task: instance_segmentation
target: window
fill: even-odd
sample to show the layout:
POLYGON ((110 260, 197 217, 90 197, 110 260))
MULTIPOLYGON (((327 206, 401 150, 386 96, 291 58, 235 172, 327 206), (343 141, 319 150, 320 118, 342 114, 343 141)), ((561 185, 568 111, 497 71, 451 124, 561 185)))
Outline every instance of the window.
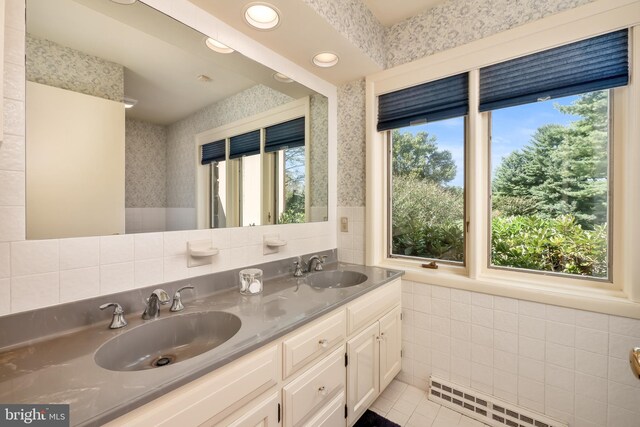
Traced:
POLYGON ((506 267, 607 279, 609 274, 609 234, 610 182, 609 175, 610 153, 610 111, 609 90, 602 90, 491 111, 491 221, 490 266, 495 267, 506 267))
POLYGON ((389 252, 391 256, 403 256, 424 258, 461 263, 464 262, 465 245, 464 178, 465 118, 459 117, 416 126, 410 126, 390 131, 390 195, 391 193, 389 252))
POLYGON ((388 130, 389 139, 389 192, 391 202, 389 207, 389 256, 417 257, 459 263, 463 263, 465 255, 465 202, 464 167, 465 137, 465 116, 468 111, 468 75, 464 73, 380 96, 378 130, 388 130))
POLYGON ((448 271, 474 278, 495 278, 525 280, 523 274, 535 281, 531 273, 553 274, 568 284, 577 277, 595 280, 595 286, 604 287, 613 277, 613 220, 614 128, 620 124, 614 116, 613 98, 624 94, 629 80, 628 49, 628 31, 624 29, 474 69, 468 72, 379 95, 377 130, 387 143, 386 258, 406 258, 401 262, 410 263, 414 257, 424 268, 448 263, 448 271), (462 86, 450 83, 462 76, 469 82, 462 86), (467 90, 463 97, 455 95, 455 87, 467 90), (475 106, 469 107, 467 99, 474 99, 475 106))

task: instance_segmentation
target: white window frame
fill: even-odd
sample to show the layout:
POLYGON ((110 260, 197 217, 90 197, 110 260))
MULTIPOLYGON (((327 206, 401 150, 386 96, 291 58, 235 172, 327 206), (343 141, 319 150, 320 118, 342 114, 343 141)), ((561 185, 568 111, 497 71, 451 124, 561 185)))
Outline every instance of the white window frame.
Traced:
POLYGON ((640 64, 640 2, 636 0, 601 0, 564 12, 407 64, 369 76, 366 85, 367 157, 366 264, 406 270, 408 280, 618 315, 640 318, 640 262, 636 261, 640 250, 640 190, 640 143, 640 84, 634 81, 640 64), (489 228, 489 180, 488 113, 478 113, 479 71, 481 67, 628 27, 631 28, 630 41, 631 79, 627 87, 614 89, 614 116, 612 144, 613 156, 611 177, 613 196, 611 283, 601 281, 488 268, 489 228), (465 267, 441 265, 437 271, 421 268, 422 262, 388 257, 387 208, 388 158, 386 132, 377 132, 377 97, 382 94, 461 73, 469 72, 470 108, 466 146, 467 219, 471 222, 466 241, 465 267))

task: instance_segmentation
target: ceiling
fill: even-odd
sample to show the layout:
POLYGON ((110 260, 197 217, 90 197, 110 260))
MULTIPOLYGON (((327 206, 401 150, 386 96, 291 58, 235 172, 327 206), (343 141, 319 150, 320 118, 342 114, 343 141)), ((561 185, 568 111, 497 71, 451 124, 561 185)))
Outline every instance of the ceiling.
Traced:
MULTIPOLYGON (((265 31, 257 30, 249 26, 243 19, 244 7, 254 0, 189 0, 189 1, 272 50, 291 60, 316 75, 334 84, 339 85, 381 71, 382 67, 342 35, 318 13, 303 0, 266 0, 281 12, 281 23, 275 30, 265 31), (331 51, 338 54, 340 60, 337 66, 330 68, 318 68, 311 63, 313 55, 324 51, 331 51)), ((382 25, 388 26, 445 2, 445 0, 360 0, 369 8, 382 25)))
POLYGON ((418 14, 424 11, 432 8, 439 4, 444 3, 445 0, 398 0, 394 1, 386 0, 361 0, 372 12, 377 19, 383 26, 387 27, 399 22, 407 18, 418 14))
POLYGON ((139 2, 126 6, 103 0, 27 0, 27 31, 32 35, 123 65, 125 69, 125 96, 139 101, 134 108, 127 110, 127 117, 165 125, 178 121, 207 106, 257 84, 263 84, 295 98, 311 94, 311 90, 297 83, 279 83, 273 79, 274 71, 255 62, 236 52, 231 54, 220 54, 212 52, 204 44, 204 35, 139 2), (204 84, 195 78, 202 74, 211 77, 212 81, 204 84))
POLYGON ((325 80, 337 85, 358 79, 381 70, 380 66, 353 44, 340 34, 321 16, 301 0, 269 0, 267 1, 281 11, 282 17, 280 24, 275 30, 267 31, 256 30, 248 25, 243 18, 244 7, 253 0, 188 0, 202 9, 207 11, 237 30, 247 35, 272 50, 278 53, 325 80), (330 68, 318 68, 312 64, 312 59, 315 54, 328 50, 335 52, 339 55, 340 60, 337 66, 330 68))

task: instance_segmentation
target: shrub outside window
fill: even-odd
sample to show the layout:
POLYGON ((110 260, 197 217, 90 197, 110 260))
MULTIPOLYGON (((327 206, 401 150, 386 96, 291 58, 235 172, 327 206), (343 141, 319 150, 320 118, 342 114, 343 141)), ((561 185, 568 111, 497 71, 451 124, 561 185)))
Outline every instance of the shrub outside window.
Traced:
POLYGON ((459 117, 416 126, 410 126, 390 131, 391 138, 390 163, 390 191, 391 197, 390 218, 389 255, 394 256, 424 258, 435 260, 463 263, 465 259, 465 187, 464 182, 465 118, 459 117))

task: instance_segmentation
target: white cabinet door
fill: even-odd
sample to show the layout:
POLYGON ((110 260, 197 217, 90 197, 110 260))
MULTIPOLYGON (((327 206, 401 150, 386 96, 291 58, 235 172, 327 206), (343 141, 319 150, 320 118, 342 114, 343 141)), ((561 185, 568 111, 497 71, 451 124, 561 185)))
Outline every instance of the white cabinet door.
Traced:
POLYGON ((279 391, 274 391, 263 398, 259 398, 249 403, 242 409, 233 414, 226 419, 215 426, 234 427, 272 427, 279 426, 278 416, 280 399, 280 395, 279 391))
POLYGON ((347 368, 348 412, 348 425, 353 424, 360 416, 373 402, 378 395, 379 387, 379 323, 377 321, 347 343, 348 364, 347 368))
POLYGON ((401 368, 401 310, 399 306, 397 307, 380 319, 380 390, 384 390, 387 386, 399 372, 401 368))

